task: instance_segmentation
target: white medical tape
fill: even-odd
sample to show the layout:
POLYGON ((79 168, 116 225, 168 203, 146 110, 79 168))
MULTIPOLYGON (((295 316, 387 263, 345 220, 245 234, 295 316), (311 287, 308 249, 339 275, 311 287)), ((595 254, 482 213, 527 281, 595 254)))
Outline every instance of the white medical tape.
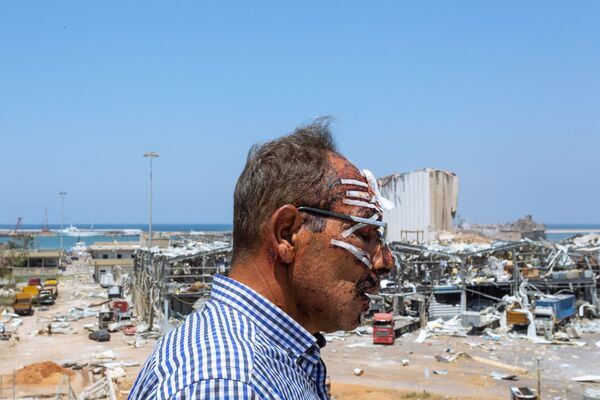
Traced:
POLYGON ((381 195, 376 178, 370 170, 364 169, 362 171, 365 177, 371 188, 375 193, 375 197, 377 201, 382 208, 388 210, 394 208, 395 204, 381 195))
POLYGON ((375 215, 377 218, 372 217, 368 218, 354 217, 356 216, 349 215, 347 216, 355 222, 360 223, 366 223, 369 225, 376 225, 380 227, 384 227, 386 224, 383 222, 378 221, 379 217, 377 214, 375 215), (372 221, 375 223, 370 223, 370 221, 372 221))
POLYGON ((343 238, 346 238, 355 232, 355 231, 367 226, 369 226, 367 224, 363 223, 358 223, 352 227, 340 233, 343 238))
POLYGON ((343 199, 343 203, 349 205, 364 207, 376 210, 379 212, 383 212, 382 211, 377 205, 363 201, 359 200, 345 199, 343 199))
POLYGON ((370 201, 372 198, 371 194, 367 193, 369 192, 359 191, 346 191, 346 195, 347 197, 351 197, 368 200, 370 201))
POLYGON ((333 239, 329 242, 334 246, 342 248, 348 251, 359 260, 364 263, 367 267, 371 269, 372 265, 367 253, 363 250, 358 248, 357 247, 345 242, 333 239))
MULTIPOLYGON (((369 224, 361 222, 354 226, 349 228, 341 233, 342 238, 346 238, 355 232, 355 231, 367 226, 369 226, 369 224)), ((378 221, 380 216, 378 214, 375 214, 367 220, 378 221)), ((377 229, 384 229, 381 227, 377 229)))
POLYGON ((363 182, 353 179, 341 179, 341 184, 346 185, 354 185, 368 188, 369 186, 367 183, 363 182))

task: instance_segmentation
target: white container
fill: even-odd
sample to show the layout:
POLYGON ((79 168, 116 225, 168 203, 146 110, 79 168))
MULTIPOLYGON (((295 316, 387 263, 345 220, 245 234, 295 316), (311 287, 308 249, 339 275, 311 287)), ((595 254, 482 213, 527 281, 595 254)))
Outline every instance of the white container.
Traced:
POLYGON ((106 288, 107 288, 114 285, 114 281, 113 274, 111 273, 104 273, 106 274, 102 274, 100 278, 100 283, 101 287, 106 288))

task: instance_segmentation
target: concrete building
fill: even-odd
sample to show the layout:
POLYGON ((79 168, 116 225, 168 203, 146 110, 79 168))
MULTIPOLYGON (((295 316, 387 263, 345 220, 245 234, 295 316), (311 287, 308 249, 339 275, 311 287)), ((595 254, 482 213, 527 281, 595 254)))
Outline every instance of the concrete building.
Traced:
POLYGON ((35 268, 39 267, 44 268, 58 268, 60 264, 60 260, 61 252, 57 250, 47 250, 45 251, 31 251, 27 253, 26 258, 27 262, 26 266, 29 268, 35 268))
POLYGON ((423 169, 412 172, 396 174, 379 179, 380 193, 395 204, 394 209, 384 211, 384 219, 388 224, 387 240, 391 242, 413 241, 422 242, 433 240, 437 238, 438 230, 451 230, 453 226, 453 219, 457 212, 458 200, 458 177, 452 172, 434 169, 423 169))
POLYGON ((94 260, 94 270, 93 277, 96 282, 100 282, 102 275, 109 273, 116 277, 118 270, 121 275, 126 273, 132 276, 134 262, 134 258, 123 258, 119 259, 115 258, 108 258, 106 259, 98 259, 94 260))
POLYGON ((104 259, 133 259, 135 251, 140 248, 139 242, 119 242, 115 241, 113 242, 97 242, 90 245, 89 249, 91 257, 95 260, 104 259))
POLYGON ((22 258, 22 267, 27 268, 58 268, 60 264, 61 251, 57 250, 30 250, 23 252, 16 250, 5 250, 2 255, 6 257, 22 258))

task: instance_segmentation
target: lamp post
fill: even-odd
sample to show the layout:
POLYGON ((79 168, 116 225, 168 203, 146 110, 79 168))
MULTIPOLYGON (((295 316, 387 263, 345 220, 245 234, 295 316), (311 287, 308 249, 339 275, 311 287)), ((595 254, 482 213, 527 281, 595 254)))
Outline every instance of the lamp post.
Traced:
POLYGON ((62 256, 63 249, 63 245, 64 225, 64 197, 67 193, 63 191, 62 191, 58 193, 61 197, 61 222, 60 243, 60 250, 62 256))
POLYGON ((149 243, 148 248, 152 248, 152 213, 153 203, 152 199, 153 193, 153 159, 158 157, 160 155, 155 152, 144 152, 144 157, 149 159, 150 163, 150 184, 149 207, 149 228, 148 226, 149 234, 149 243))

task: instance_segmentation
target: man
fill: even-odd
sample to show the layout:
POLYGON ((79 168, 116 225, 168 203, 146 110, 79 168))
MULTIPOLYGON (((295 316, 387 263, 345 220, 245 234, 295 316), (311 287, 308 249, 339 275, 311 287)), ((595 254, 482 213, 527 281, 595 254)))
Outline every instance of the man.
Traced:
POLYGON ((383 240, 382 208, 389 205, 380 195, 373 175, 367 171, 362 172, 337 152, 326 123, 321 121, 297 129, 294 133, 251 149, 244 169, 237 183, 234 196, 233 259, 229 277, 215 275, 210 298, 202 312, 191 314, 183 324, 158 342, 154 352, 141 370, 128 399, 325 399, 325 366, 320 357, 320 348, 326 343, 320 332, 355 329, 369 306, 368 294, 378 291, 380 275, 394 266, 393 256, 383 240))

